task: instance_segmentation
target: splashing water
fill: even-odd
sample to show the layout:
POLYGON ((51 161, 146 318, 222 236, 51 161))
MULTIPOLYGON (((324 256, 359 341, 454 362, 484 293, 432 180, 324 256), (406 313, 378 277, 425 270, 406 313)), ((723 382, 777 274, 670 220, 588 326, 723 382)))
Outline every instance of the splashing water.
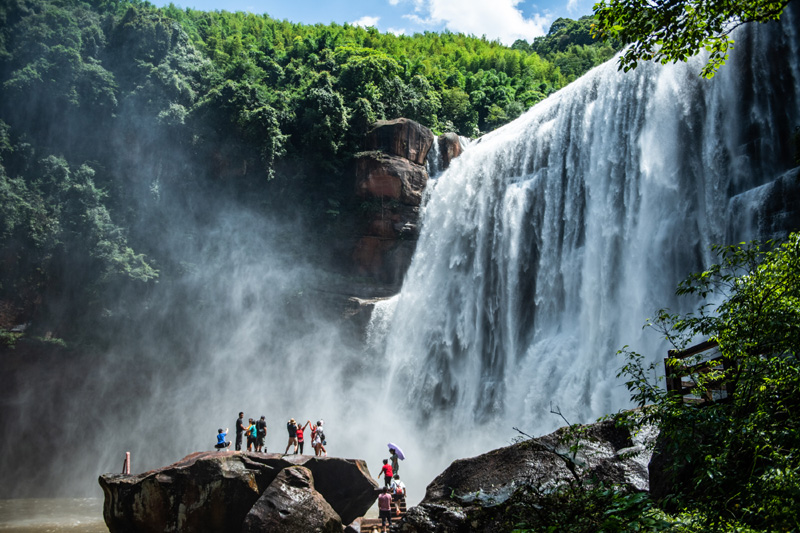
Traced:
POLYGON ((457 428, 458 436, 452 439, 464 451, 476 452, 507 443, 514 436, 513 425, 533 434, 552 430, 564 422, 549 411, 557 405, 571 422, 584 422, 628 406, 628 393, 616 373, 623 363, 614 353, 626 344, 655 361, 666 354, 667 346, 653 333, 641 330, 645 320, 661 307, 684 309, 693 302, 678 301, 674 294, 678 281, 712 261, 711 245, 760 237, 745 208, 760 197, 749 191, 777 179, 789 166, 791 130, 800 123, 800 85, 798 43, 793 15, 787 12, 782 24, 737 34, 737 53, 713 81, 698 78, 702 58, 678 65, 643 64, 628 74, 619 73, 613 60, 542 102, 518 120, 482 138, 439 177, 427 203, 419 244, 389 326, 385 357, 391 366, 392 394, 402 395, 425 427, 457 428))
POLYGON ((376 307, 366 349, 320 309, 320 273, 283 250, 287 241, 304 245, 293 225, 208 198, 207 223, 201 228, 174 219, 158 244, 191 261, 177 281, 161 285, 145 315, 131 317, 131 332, 111 332, 114 341, 105 353, 80 355, 66 363, 55 356, 33 361, 6 360, 0 471, 6 480, 5 495, 100 495, 97 474, 120 471, 124 451, 132 451, 134 473, 161 466, 195 451, 213 448, 217 427, 233 427, 237 412, 268 418, 268 450, 284 452, 286 419, 325 419, 330 455, 365 458, 374 477, 390 442, 397 442, 408 458, 399 468, 412 504, 422 498, 425 486, 452 460, 509 443, 515 425, 530 434, 546 432, 563 422, 549 412, 551 401, 573 422, 584 421, 626 406, 627 393, 615 375, 620 364, 614 352, 627 343, 656 361, 666 348, 640 328, 657 307, 679 307, 673 292, 678 281, 710 261, 709 245, 752 238, 757 230, 746 208, 761 196, 748 191, 773 181, 789 164, 788 138, 800 119, 797 20, 787 11, 782 23, 738 34, 736 52, 720 74, 710 82, 698 78, 700 63, 666 66, 644 65, 624 76, 610 62, 541 103, 519 119, 473 144, 431 186, 417 251, 399 296, 376 307))

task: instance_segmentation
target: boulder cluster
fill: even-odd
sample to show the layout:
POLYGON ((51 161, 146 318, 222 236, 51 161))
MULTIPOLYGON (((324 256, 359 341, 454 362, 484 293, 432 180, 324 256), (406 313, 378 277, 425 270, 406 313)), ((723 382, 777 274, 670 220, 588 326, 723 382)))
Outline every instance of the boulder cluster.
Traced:
POLYGON ((251 533, 263 531, 300 532, 316 531, 341 533, 344 527, 365 514, 378 497, 378 485, 369 474, 364 461, 338 458, 271 454, 264 455, 241 452, 198 452, 164 468, 137 475, 103 474, 99 480, 105 494, 104 517, 110 533, 155 532, 234 532, 251 533))
MULTIPOLYGON (((360 519, 377 499, 379 488, 362 460, 240 453, 199 452, 167 467, 135 476, 107 474, 99 478, 105 494, 104 517, 111 533, 164 531, 185 532, 334 532, 361 531, 360 519)), ((629 491, 648 491, 651 477, 664 477, 652 470, 649 441, 656 438, 656 432, 632 435, 629 430, 608 421, 566 428, 538 438, 528 439, 472 458, 456 460, 428 485, 424 499, 408 511, 392 530, 408 533, 508 532, 502 518, 522 502, 545 503, 547 496, 566 483, 601 484, 629 491)))

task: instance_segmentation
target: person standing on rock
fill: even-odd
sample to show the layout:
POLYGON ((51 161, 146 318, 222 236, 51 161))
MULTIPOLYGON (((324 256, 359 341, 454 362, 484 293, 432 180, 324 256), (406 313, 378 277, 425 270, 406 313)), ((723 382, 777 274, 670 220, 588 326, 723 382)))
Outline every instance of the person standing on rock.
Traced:
POLYGON ((312 447, 314 448, 316 456, 327 456, 327 452, 324 446, 326 445, 325 435, 323 429, 323 420, 319 420, 316 425, 311 425, 312 435, 312 447))
POLYGON ((235 448, 236 451, 241 451, 242 445, 242 438, 245 431, 244 422, 243 418, 244 414, 243 412, 240 412, 235 424, 236 435, 235 448))
POLYGON ((265 454, 266 450, 264 446, 267 433, 267 426, 264 415, 262 415, 259 421, 258 420, 255 424, 257 430, 256 441, 256 452, 262 452, 262 448, 265 454))
MULTIPOLYGON (((391 527, 391 500, 392 502, 388 487, 384 487, 381 493, 378 497, 379 517, 381 520, 381 525, 383 533, 386 533, 387 529, 387 522, 390 529, 391 527)), ((389 461, 384 460, 385 462, 389 461)))
POLYGON ((290 447, 294 446, 294 454, 296 454, 298 446, 297 435, 297 424, 294 418, 291 418, 287 424, 287 428, 289 439, 284 455, 287 455, 290 447))
POLYGON ((304 448, 304 431, 310 423, 310 419, 306 424, 302 426, 298 423, 297 426, 297 431, 296 433, 298 446, 299 450, 299 454, 302 455, 304 448))
POLYGON ((383 459, 383 465, 381 468, 381 472, 377 475, 378 479, 382 474, 384 477, 385 487, 388 491, 393 475, 392 467, 389 463, 388 459, 383 459))
POLYGON ((254 418, 249 418, 249 422, 248 427, 246 431, 247 441, 247 451, 250 452, 255 448, 257 440, 257 430, 255 424, 254 418))

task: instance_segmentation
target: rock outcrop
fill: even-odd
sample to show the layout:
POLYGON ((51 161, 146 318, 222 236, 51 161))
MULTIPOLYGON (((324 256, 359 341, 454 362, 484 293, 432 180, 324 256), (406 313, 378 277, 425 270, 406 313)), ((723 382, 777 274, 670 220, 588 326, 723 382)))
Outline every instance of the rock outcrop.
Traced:
POLYGON ((355 194, 362 201, 363 229, 355 245, 352 257, 357 274, 391 286, 399 286, 410 263, 418 234, 419 209, 428 179, 425 160, 434 140, 434 134, 427 128, 406 118, 389 121, 379 121, 368 134, 364 145, 368 149, 355 160, 355 194))
POLYGON ((276 478, 266 489, 246 516, 241 531, 245 533, 259 533, 263 531, 341 533, 343 526, 339 516, 315 488, 311 471, 302 466, 293 466, 280 471, 276 478))
POLYGON ((546 436, 525 441, 469 459, 457 460, 433 481, 427 488, 425 497, 419 505, 409 510, 402 522, 401 532, 505 531, 495 518, 502 514, 504 507, 513 505, 520 493, 546 494, 559 485, 575 480, 576 475, 583 481, 592 479, 609 484, 626 486, 631 490, 647 490, 649 454, 641 441, 635 442, 628 430, 615 427, 612 421, 583 426, 579 442, 570 438, 565 428, 546 436), (577 442, 581 448, 573 461, 569 447, 577 442))
MULTIPOLYGON (((378 485, 369 474, 364 461, 351 459, 251 454, 242 452, 198 452, 166 467, 134 476, 106 474, 98 479, 105 495, 104 518, 111 533, 153 531, 197 532, 241 532, 246 517, 265 494, 271 494, 256 510, 250 524, 260 516, 271 516, 270 505, 278 506, 281 513, 302 514, 306 503, 321 507, 322 500, 336 517, 341 531, 341 523, 348 524, 365 513, 376 499, 378 485), (289 509, 285 495, 293 492, 308 496, 295 501, 296 509, 289 509), (274 488, 275 479, 281 480, 274 488)), ((280 531, 307 531, 301 528, 280 531)))
POLYGON ((400 118, 388 121, 384 120, 377 121, 367 136, 365 146, 367 150, 376 150, 392 155, 398 156, 418 165, 424 165, 426 158, 434 139, 433 133, 426 127, 414 121, 404 118, 400 118))
POLYGON ((455 133, 450 132, 439 136, 437 140, 439 146, 440 168, 443 170, 448 168, 452 160, 461 155, 463 151, 463 148, 459 136, 455 133))

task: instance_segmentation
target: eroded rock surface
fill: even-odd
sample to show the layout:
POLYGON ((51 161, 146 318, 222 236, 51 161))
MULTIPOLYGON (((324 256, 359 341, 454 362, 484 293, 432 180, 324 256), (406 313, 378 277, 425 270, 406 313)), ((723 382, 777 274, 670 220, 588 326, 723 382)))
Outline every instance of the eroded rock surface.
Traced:
POLYGON ((152 531, 199 532, 235 532, 241 530, 245 518, 259 499, 284 469, 301 465, 309 471, 314 481, 314 489, 339 518, 339 523, 349 523, 363 515, 376 500, 378 485, 370 475, 363 460, 336 458, 321 458, 303 455, 284 457, 278 454, 258 454, 242 452, 214 452, 196 452, 178 462, 163 468, 133 476, 110 474, 102 475, 99 480, 105 495, 104 518, 111 532, 148 532, 152 531))
POLYGON ((400 118, 392 120, 378 120, 368 134, 366 140, 366 150, 377 150, 385 153, 402 157, 418 165, 424 165, 427 154, 431 147, 434 140, 434 135, 430 129, 412 120, 404 118, 400 118))
POLYGON ((274 481, 269 485, 246 516, 241 533, 259 533, 267 531, 282 532, 299 532, 341 533, 343 528, 341 518, 315 488, 313 475, 309 469, 301 466, 294 466, 281 470, 274 481))

